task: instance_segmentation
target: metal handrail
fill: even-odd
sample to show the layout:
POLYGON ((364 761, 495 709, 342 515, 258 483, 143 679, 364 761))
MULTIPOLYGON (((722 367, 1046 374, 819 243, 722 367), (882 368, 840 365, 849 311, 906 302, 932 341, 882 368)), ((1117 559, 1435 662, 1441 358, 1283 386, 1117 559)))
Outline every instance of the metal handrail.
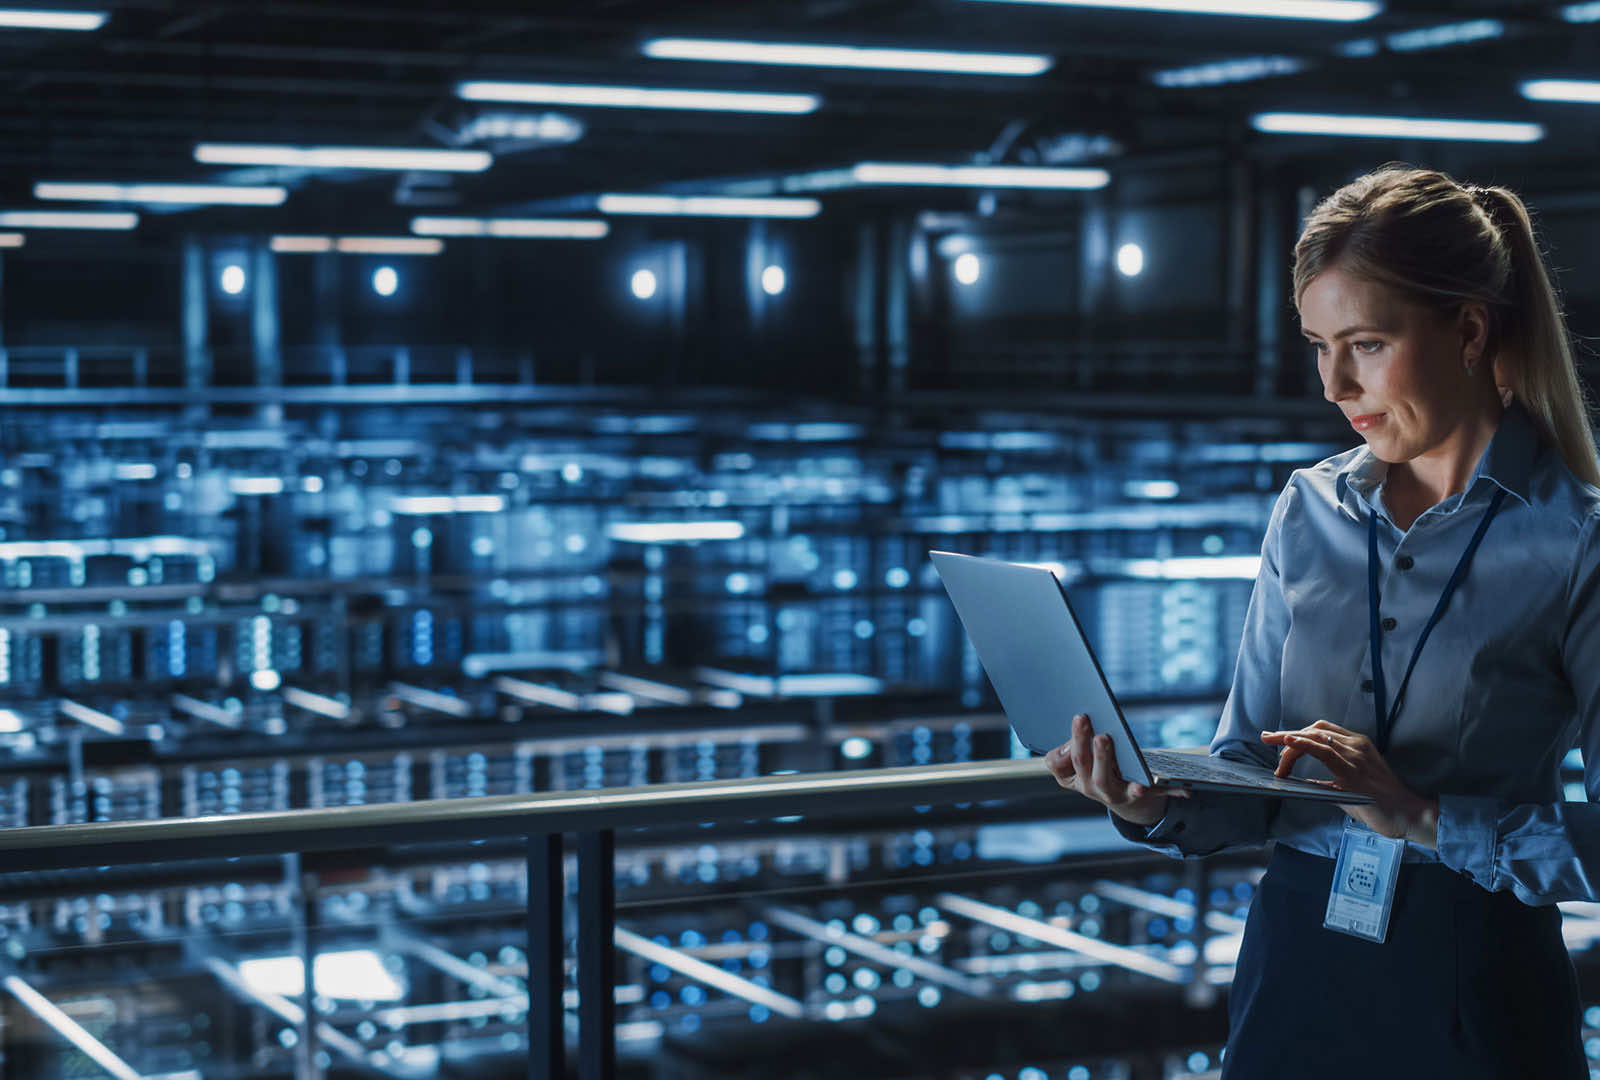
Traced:
POLYGON ((613 788, 472 797, 334 808, 260 812, 208 817, 23 827, 0 831, 0 871, 12 872, 205 858, 381 847, 412 843, 609 830, 995 800, 1060 798, 1061 790, 1038 758, 796 774, 613 788))

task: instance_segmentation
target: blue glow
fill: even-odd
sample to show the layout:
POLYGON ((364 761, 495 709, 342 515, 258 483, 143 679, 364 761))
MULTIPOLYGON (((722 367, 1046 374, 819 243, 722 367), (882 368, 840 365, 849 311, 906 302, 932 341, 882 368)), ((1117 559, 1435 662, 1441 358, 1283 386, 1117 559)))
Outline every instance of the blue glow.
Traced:
POLYGON ((871 741, 863 737, 857 736, 851 736, 841 742, 841 753, 848 760, 861 760, 870 756, 873 751, 873 745, 871 741))

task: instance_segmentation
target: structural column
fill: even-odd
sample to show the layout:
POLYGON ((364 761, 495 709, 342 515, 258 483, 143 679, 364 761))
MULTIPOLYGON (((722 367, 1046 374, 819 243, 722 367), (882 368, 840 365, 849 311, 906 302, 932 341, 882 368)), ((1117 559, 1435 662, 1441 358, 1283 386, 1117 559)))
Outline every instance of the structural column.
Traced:
POLYGON ((885 389, 892 398, 906 391, 911 348, 910 288, 912 231, 910 221, 902 216, 894 219, 887 228, 887 250, 884 262, 883 319, 884 333, 885 389))
POLYGON ((879 354, 880 274, 881 257, 877 224, 869 221, 861 224, 858 229, 855 274, 856 279, 852 309, 853 339, 856 350, 859 389, 864 393, 873 393, 879 388, 880 360, 879 354))
MULTIPOLYGON (((276 264, 276 256, 264 240, 258 240, 252 248, 251 337, 256 387, 269 391, 280 389, 283 384, 276 264)), ((257 415, 265 422, 276 423, 282 420, 282 401, 276 400, 260 404, 257 415)))
MULTIPOLYGON (((185 237, 182 255, 181 327, 182 331, 184 386, 186 390, 197 393, 206 391, 212 384, 212 364, 208 346, 209 324, 206 265, 206 253, 201 242, 196 237, 185 237)), ((186 417, 192 420, 204 418, 208 411, 206 405, 194 403, 185 410, 186 417)))

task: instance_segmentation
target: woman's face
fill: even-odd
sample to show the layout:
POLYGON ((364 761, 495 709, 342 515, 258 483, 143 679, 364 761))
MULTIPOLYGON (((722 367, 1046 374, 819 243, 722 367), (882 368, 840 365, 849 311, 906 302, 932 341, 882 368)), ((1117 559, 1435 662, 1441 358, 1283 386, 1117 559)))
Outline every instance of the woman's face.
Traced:
POLYGON ((1302 331, 1312 344, 1326 399, 1339 407, 1378 458, 1390 463, 1405 462, 1440 446, 1463 421, 1482 408, 1480 379, 1469 377, 1464 366, 1480 358, 1486 329, 1481 305, 1466 304, 1458 317, 1447 317, 1414 303, 1387 286, 1347 273, 1336 265, 1317 276, 1304 289, 1299 303, 1302 331))

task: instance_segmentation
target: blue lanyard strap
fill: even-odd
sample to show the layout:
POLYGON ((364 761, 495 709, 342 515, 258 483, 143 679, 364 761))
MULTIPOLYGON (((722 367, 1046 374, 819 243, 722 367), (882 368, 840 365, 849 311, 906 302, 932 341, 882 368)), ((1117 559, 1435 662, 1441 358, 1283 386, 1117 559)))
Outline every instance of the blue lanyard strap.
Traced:
POLYGON ((1394 723, 1401 709, 1412 672, 1431 633, 1439 621, 1453 593, 1465 575, 1476 551, 1505 496, 1505 489, 1498 488, 1420 635, 1391 709, 1387 708, 1387 695, 1381 660, 1382 630, 1380 614, 1379 577, 1380 569, 1376 511, 1369 511, 1369 557, 1368 561, 1371 665, 1378 750, 1386 754, 1394 723))

